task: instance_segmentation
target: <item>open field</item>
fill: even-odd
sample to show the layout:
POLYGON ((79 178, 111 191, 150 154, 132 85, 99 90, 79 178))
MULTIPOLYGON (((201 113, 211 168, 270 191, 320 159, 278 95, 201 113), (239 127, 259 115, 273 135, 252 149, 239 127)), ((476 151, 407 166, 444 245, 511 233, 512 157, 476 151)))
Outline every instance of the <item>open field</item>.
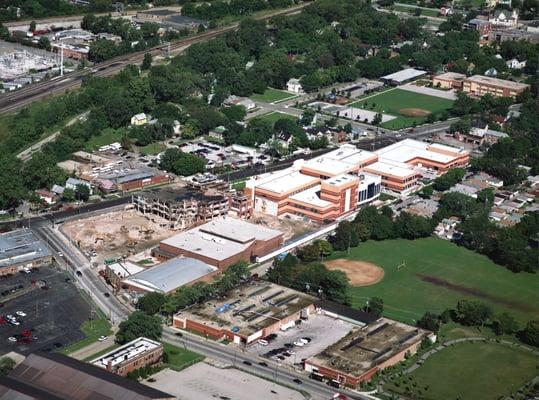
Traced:
POLYGON ((374 264, 368 262, 347 260, 348 259, 335 259, 324 263, 326 267, 331 270, 339 270, 345 273, 350 280, 350 283, 355 286, 365 286, 375 284, 384 278, 384 270, 380 267, 374 264))
POLYGON ((91 137, 89 141, 85 145, 85 150, 90 151, 96 150, 103 146, 109 145, 109 144, 121 141, 122 134, 117 130, 107 129, 101 135, 91 137))
POLYGON ((167 358, 166 362, 170 368, 179 371, 197 362, 202 361, 204 357, 194 352, 181 348, 175 346, 167 343, 163 343, 164 352, 167 358))
POLYGON ((436 114, 451 108, 453 101, 441 98, 408 91, 396 88, 398 89, 388 90, 359 100, 350 104, 351 107, 366 109, 394 115, 399 118, 383 123, 381 126, 391 129, 399 129, 419 124, 424 122, 429 114, 436 114))
POLYGON ((162 152, 166 149, 165 145, 161 143, 152 143, 148 145, 143 147, 139 148, 140 153, 147 155, 156 155, 162 152))
POLYGON ((258 119, 263 120, 268 122, 272 124, 275 124, 278 120, 283 119, 297 120, 297 117, 296 117, 292 115, 279 112, 272 112, 255 118, 258 119))
POLYGON ((66 347, 61 350, 65 354, 69 354, 79 350, 97 341, 100 336, 107 336, 111 334, 111 325, 106 319, 102 318, 100 319, 96 319, 92 321, 85 321, 81 327, 81 331, 85 334, 85 338, 66 347))
POLYGON ((533 318, 539 318, 539 281, 535 275, 525 274, 514 274, 503 267, 495 264, 486 257, 435 237, 411 241, 405 240, 369 241, 351 249, 349 258, 344 252, 336 253, 332 258, 346 258, 371 262, 384 268, 385 272, 384 278, 377 284, 352 288, 353 306, 362 307, 367 299, 374 296, 384 298, 384 315, 412 324, 427 311, 438 312, 454 307, 459 299, 467 298, 481 301, 490 305, 495 312, 508 312, 522 324, 533 318), (406 264, 397 271, 397 266, 404 262, 406 264))
POLYGON ((268 103, 278 102, 287 99, 292 98, 297 96, 288 92, 271 88, 269 88, 262 94, 254 94, 250 97, 254 102, 258 101, 268 103))
MULTIPOLYGON (((411 5, 404 5, 398 4, 400 5, 395 5, 391 7, 392 10, 410 13, 413 14, 414 12, 418 7, 411 5)), ((434 17, 438 17, 439 15, 439 10, 432 8, 420 8, 421 12, 420 16, 434 17)))
POLYGON ((423 365, 410 374, 402 377, 397 381, 398 387, 392 382, 386 388, 401 393, 405 393, 407 387, 415 394, 426 400, 443 399, 480 400, 492 400, 502 398, 537 375, 538 360, 536 355, 525 350, 496 343, 471 343, 467 342, 446 348, 428 358, 423 365))

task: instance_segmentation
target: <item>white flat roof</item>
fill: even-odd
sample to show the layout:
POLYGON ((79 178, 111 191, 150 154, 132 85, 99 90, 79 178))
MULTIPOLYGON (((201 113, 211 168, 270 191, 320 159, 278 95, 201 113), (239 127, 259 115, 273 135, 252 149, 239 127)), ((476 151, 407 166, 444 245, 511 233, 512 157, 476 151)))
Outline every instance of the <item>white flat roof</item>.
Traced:
POLYGON ((302 174, 296 170, 292 170, 287 174, 276 175, 274 179, 268 179, 265 177, 263 177, 263 183, 259 185, 255 184, 258 188, 280 194, 288 192, 298 187, 316 183, 319 179, 318 178, 302 174))
POLYGON ((388 80, 400 82, 403 82, 426 74, 426 71, 416 69, 412 68, 408 68, 385 76, 383 76, 379 79, 386 80, 388 80))
POLYGON ((235 255, 245 250, 252 242, 255 238, 259 240, 266 240, 283 234, 279 231, 267 228, 263 226, 249 223, 231 218, 223 218, 208 223, 184 232, 180 233, 162 241, 163 244, 183 249, 192 253, 202 255, 217 260, 223 260, 235 255), (245 237, 253 236, 253 240, 244 243, 245 237), (219 226, 208 227, 209 224, 217 223, 218 220, 220 222, 219 226))
POLYGON ((335 176, 326 180, 323 181, 324 184, 339 186, 348 183, 358 180, 358 176, 356 175, 347 174, 343 174, 341 175, 335 176))
POLYGON ((133 263, 126 261, 127 262, 115 263, 106 266, 111 270, 120 278, 125 278, 131 275, 135 274, 144 270, 145 269, 133 263))
POLYGON ((372 172, 379 173, 382 175, 391 175, 405 178, 415 173, 415 171, 406 164, 402 163, 382 161, 379 161, 366 167, 366 168, 372 172))
POLYGON ((151 351, 162 346, 159 342, 144 337, 140 337, 97 358, 89 363, 104 369, 106 369, 109 362, 113 367, 138 356, 146 352, 151 351))
POLYGON ((318 171, 322 172, 326 175, 332 176, 344 174, 348 172, 356 166, 354 164, 336 159, 321 156, 308 161, 304 163, 304 167, 318 171))
POLYGON ((319 193, 321 189, 320 185, 314 187, 298 193, 290 197, 290 199, 299 201, 305 203, 310 204, 317 207, 326 207, 331 205, 332 203, 321 199, 319 196, 319 193))
POLYGON ((325 154, 321 157, 342 161, 352 164, 358 164, 361 162, 369 159, 376 155, 375 153, 365 150, 359 149, 355 146, 350 144, 346 144, 341 146, 337 149, 325 154))
POLYGON ((406 163, 417 157, 442 163, 447 163, 453 161, 456 157, 428 150, 428 146, 436 147, 443 151, 448 151, 456 153, 460 153, 462 150, 454 147, 439 145, 431 145, 427 143, 411 139, 406 139, 378 150, 375 152, 380 156, 380 160, 387 161, 394 161, 404 163, 406 163))

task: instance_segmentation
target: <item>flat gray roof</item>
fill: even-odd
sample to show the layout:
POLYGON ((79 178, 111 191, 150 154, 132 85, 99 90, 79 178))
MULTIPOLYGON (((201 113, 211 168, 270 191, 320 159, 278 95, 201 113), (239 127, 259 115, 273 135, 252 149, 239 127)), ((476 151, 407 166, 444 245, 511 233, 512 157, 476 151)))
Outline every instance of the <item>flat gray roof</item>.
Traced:
POLYGON ((415 68, 407 68, 389 75, 383 76, 379 79, 384 80, 389 80, 399 82, 403 82, 426 74, 426 71, 414 69, 415 68))
POLYGON ((24 228, 0 234, 0 267, 8 266, 17 263, 28 262, 45 257, 52 255, 51 254, 45 244, 38 239, 31 230, 24 228))
POLYGON ((282 232, 259 225, 232 218, 227 218, 223 217, 212 221, 190 230, 180 233, 162 241, 161 243, 186 250, 192 253, 199 254, 209 257, 215 260, 224 260, 243 251, 255 240, 267 241, 282 235, 282 232))
POLYGON ((173 291, 202 277, 217 270, 216 268, 196 259, 184 257, 177 257, 133 275, 124 280, 124 282, 141 288, 148 291, 153 291, 167 293, 173 291))

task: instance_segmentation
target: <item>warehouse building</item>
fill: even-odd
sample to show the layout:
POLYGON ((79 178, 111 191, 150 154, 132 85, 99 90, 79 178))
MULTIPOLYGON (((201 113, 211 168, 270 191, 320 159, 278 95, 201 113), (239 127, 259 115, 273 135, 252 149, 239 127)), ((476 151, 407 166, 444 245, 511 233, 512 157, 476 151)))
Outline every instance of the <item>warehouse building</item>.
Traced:
POLYGON ((202 280, 211 280, 213 276, 219 273, 218 269, 194 258, 180 257, 176 257, 144 270, 124 278, 121 283, 122 287, 128 290, 141 293, 148 292, 157 292, 167 294, 175 291, 179 288, 183 286, 192 284, 202 280))
POLYGON ((302 318, 308 318, 314 311, 314 300, 312 296, 267 282, 258 281, 246 283, 229 292, 224 298, 214 299, 179 312, 173 319, 173 327, 191 330, 213 339, 219 339, 224 338, 237 344, 249 344, 270 334, 295 326, 296 322, 302 318))
MULTIPOLYGON (((361 382, 370 380, 375 373, 404 360, 407 353, 415 354, 424 338, 429 337, 434 338, 432 333, 418 328, 384 318, 369 322, 363 326, 358 326, 344 337, 318 354, 305 360, 304 364, 305 370, 323 379, 327 379, 339 385, 343 385, 356 388, 361 382)), ((341 311, 336 309, 336 315, 340 315, 341 311)))
POLYGON ((13 274, 24 269, 37 268, 44 265, 48 265, 52 263, 52 256, 46 245, 38 239, 30 229, 24 228, 0 234, 0 275, 6 275, 13 274))
POLYGON ((215 267, 221 272, 230 266, 240 261, 245 261, 249 262, 257 257, 270 253, 280 247, 283 242, 283 232, 233 218, 220 218, 184 232, 180 233, 162 241, 158 247, 153 251, 154 256, 163 260, 170 259, 179 255, 196 259, 215 267))
POLYGON ((163 345, 156 341, 144 337, 140 337, 115 349, 91 361, 91 364, 115 374, 125 377, 130 373, 141 368, 158 364, 162 362, 163 356, 163 345))
POLYGON ((169 228, 183 230, 212 220, 216 218, 224 216, 228 213, 229 205, 229 199, 224 195, 219 193, 207 194, 199 190, 163 188, 143 191, 132 195, 132 203, 137 211, 149 219, 158 222, 164 222, 169 228))
POLYGON ((394 86, 400 85, 404 83, 412 81, 418 78, 427 74, 427 72, 425 71, 412 68, 407 68, 400 71, 381 77, 380 80, 387 84, 396 85, 394 86))
POLYGON ((58 353, 46 353, 41 352, 31 354, 21 363, 14 368, 8 375, 0 381, 0 393, 7 392, 14 396, 8 398, 25 399, 121 399, 140 400, 175 400, 174 396, 117 375, 95 366, 58 353))

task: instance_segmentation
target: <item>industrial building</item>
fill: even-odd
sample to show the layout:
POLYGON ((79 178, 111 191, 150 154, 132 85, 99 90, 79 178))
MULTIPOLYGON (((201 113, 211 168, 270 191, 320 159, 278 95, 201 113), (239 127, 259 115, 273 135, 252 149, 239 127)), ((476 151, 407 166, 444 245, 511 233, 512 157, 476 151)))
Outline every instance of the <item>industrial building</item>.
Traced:
MULTIPOLYGON (((416 353, 424 337, 432 337, 432 333, 418 328, 384 318, 375 321, 371 321, 362 326, 358 326, 344 337, 318 354, 305 360, 304 365, 305 370, 315 375, 349 387, 356 387, 362 382, 370 380, 375 373, 404 360, 407 353, 412 354, 416 353)), ((332 311, 339 318, 341 310, 332 311)))
POLYGON ((269 253, 280 247, 283 242, 283 233, 279 231, 237 219, 222 217, 187 231, 182 232, 162 241, 157 248, 152 251, 155 257, 165 260, 170 259, 180 255, 196 259, 215 267, 221 272, 230 266, 240 261, 250 261, 258 257, 269 253))
POLYGON ((217 339, 225 338, 237 344, 249 344, 272 333, 292 327, 302 318, 308 318, 314 311, 314 300, 312 296, 267 282, 248 282, 231 291, 223 298, 216 299, 191 307, 176 314, 173 319, 173 326, 177 328, 191 330, 210 338, 217 339))
POLYGON ((527 84, 479 75, 468 77, 459 73, 449 72, 432 77, 434 86, 438 86, 447 89, 452 89, 461 90, 474 96, 481 96, 488 94, 497 97, 515 97, 523 92, 531 86, 527 84))
POLYGON ((157 265, 123 278, 121 285, 128 290, 141 293, 150 292, 157 292, 167 294, 175 291, 179 288, 183 286, 192 284, 202 280, 210 281, 220 271, 215 267, 193 258, 183 257, 179 256, 163 262, 157 265))
POLYGON ((0 234, 0 275, 6 275, 13 274, 24 269, 41 267, 43 265, 49 265, 52 261, 52 256, 46 245, 38 239, 30 229, 23 228, 0 234))
POLYGON ((156 341, 144 337, 140 337, 115 349, 91 361, 91 364, 115 374, 125 377, 131 372, 141 368, 158 364, 162 362, 163 356, 163 345, 156 341))
POLYGON ((21 363, 14 368, 8 375, 0 380, 0 395, 10 394, 10 399, 119 399, 144 400, 175 400, 174 396, 117 375, 101 368, 58 353, 46 353, 41 352, 31 354, 21 363))
POLYGON ((107 281, 113 288, 117 289, 121 288, 123 279, 136 274, 145 270, 144 268, 140 266, 129 261, 121 261, 119 262, 109 263, 105 265, 104 276, 107 281))
POLYGON ((399 85, 416 79, 427 74, 427 71, 420 70, 413 68, 407 68, 400 71, 381 77, 380 80, 388 84, 395 85, 399 85))
POLYGON ((212 194, 203 192, 199 190, 181 189, 164 188, 160 189, 153 189, 140 192, 132 195, 132 203, 137 211, 148 218, 174 229, 184 230, 226 215, 229 208, 229 200, 224 194, 216 193, 212 194))

